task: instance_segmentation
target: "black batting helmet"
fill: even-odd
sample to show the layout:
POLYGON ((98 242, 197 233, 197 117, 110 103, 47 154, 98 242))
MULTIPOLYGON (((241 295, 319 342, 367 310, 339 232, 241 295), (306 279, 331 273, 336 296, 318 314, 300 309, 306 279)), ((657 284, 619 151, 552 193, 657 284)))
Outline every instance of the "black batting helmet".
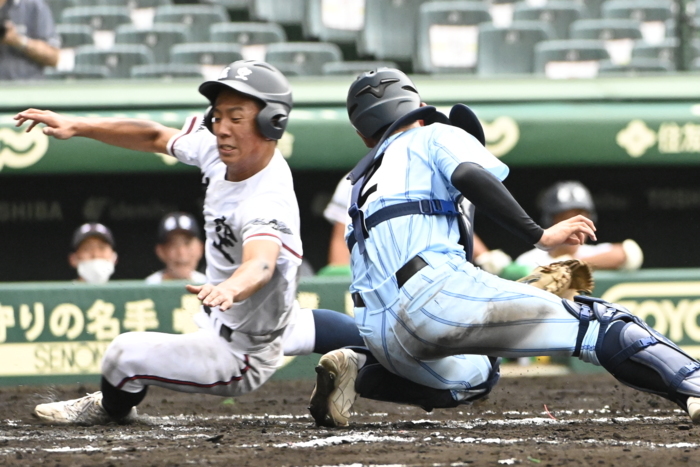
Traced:
MULTIPOLYGON (((288 122, 288 116, 293 106, 291 88, 285 76, 273 66, 265 62, 253 60, 240 60, 232 63, 223 70, 218 80, 205 81, 199 88, 199 92, 207 98, 213 106, 218 95, 223 89, 232 89, 240 93, 259 100, 263 105, 256 118, 258 127, 262 135, 272 140, 279 140, 282 136, 288 122)), ((212 128, 212 112, 208 111, 205 116, 205 125, 211 132, 212 128)))
POLYGON ((574 209, 579 209, 587 211, 590 215, 591 220, 596 221, 596 215, 595 207, 590 192, 584 185, 577 181, 564 181, 557 183, 546 190, 540 198, 539 206, 542 213, 542 227, 547 228, 553 225, 553 217, 562 212, 574 209))
POLYGON ((351 123, 360 134, 367 138, 380 137, 380 131, 404 115, 420 107, 420 97, 413 83, 404 73, 396 69, 383 67, 360 74, 349 89, 347 99, 347 109, 351 123))

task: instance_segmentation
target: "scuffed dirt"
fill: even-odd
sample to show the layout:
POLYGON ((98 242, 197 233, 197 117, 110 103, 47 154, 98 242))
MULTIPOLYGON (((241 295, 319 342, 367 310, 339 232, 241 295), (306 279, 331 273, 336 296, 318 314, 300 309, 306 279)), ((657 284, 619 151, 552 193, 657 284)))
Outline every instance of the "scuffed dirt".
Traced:
POLYGON ((43 425, 31 415, 33 406, 49 398, 64 399, 79 397, 98 388, 81 386, 0 388, 0 465, 86 465, 137 465, 317 466, 326 465, 468 465, 615 466, 696 465, 700 457, 700 430, 673 403, 623 387, 607 374, 504 378, 487 400, 460 408, 427 413, 417 408, 359 399, 350 427, 341 429, 316 429, 306 409, 313 381, 271 381, 258 391, 233 400, 210 396, 181 394, 153 387, 139 409, 141 422, 125 426, 75 427, 43 425))

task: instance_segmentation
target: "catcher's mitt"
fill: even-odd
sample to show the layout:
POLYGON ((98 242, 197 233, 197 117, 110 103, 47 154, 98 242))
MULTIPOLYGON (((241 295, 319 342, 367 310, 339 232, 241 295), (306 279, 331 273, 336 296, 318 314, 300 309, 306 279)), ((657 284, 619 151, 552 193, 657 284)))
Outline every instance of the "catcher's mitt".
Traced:
POLYGON ((563 298, 572 299, 575 294, 591 294, 594 287, 594 282, 590 266, 584 262, 574 259, 564 261, 552 263, 550 265, 537 267, 531 274, 518 280, 518 282, 525 283, 549 292, 563 298))

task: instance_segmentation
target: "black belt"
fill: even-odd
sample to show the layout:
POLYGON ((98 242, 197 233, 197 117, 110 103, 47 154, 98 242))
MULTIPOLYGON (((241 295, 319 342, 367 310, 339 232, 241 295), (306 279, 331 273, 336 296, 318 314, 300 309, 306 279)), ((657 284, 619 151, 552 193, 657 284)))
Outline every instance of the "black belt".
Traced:
MULTIPOLYGON (((222 324, 220 328, 220 336, 228 342, 231 342, 231 335, 232 335, 234 331, 230 328, 222 324)), ((203 305, 204 310, 207 315, 211 315, 211 308, 208 306, 203 305)))
MULTIPOLYGON (((413 276, 427 265, 427 262, 419 256, 415 256, 400 268, 395 274, 395 275, 399 289, 413 276)), ((352 299, 355 307, 365 307, 365 304, 360 294, 356 292, 352 294, 352 299)))

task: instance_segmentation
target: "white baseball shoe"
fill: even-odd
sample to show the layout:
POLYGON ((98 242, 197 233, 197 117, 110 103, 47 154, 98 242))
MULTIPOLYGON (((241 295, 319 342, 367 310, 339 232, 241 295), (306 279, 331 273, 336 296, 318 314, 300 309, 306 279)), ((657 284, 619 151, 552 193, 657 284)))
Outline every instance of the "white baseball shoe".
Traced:
POLYGON ((323 355, 315 369, 317 376, 317 381, 311 396, 309 408, 317 426, 335 427, 348 425, 351 409, 357 397, 354 386, 358 371, 358 357, 354 351, 347 349, 339 349, 323 355))
MULTIPOLYGON (((43 421, 56 424, 97 425, 107 424, 118 421, 111 417, 102 406, 102 393, 99 391, 81 398, 37 405, 34 412, 37 417, 43 421)), ((133 407, 128 416, 119 421, 127 421, 136 416, 136 409, 133 407)))
POLYGON ((694 424, 700 424, 700 398, 696 397, 689 397, 687 401, 687 406, 688 412, 694 424))

